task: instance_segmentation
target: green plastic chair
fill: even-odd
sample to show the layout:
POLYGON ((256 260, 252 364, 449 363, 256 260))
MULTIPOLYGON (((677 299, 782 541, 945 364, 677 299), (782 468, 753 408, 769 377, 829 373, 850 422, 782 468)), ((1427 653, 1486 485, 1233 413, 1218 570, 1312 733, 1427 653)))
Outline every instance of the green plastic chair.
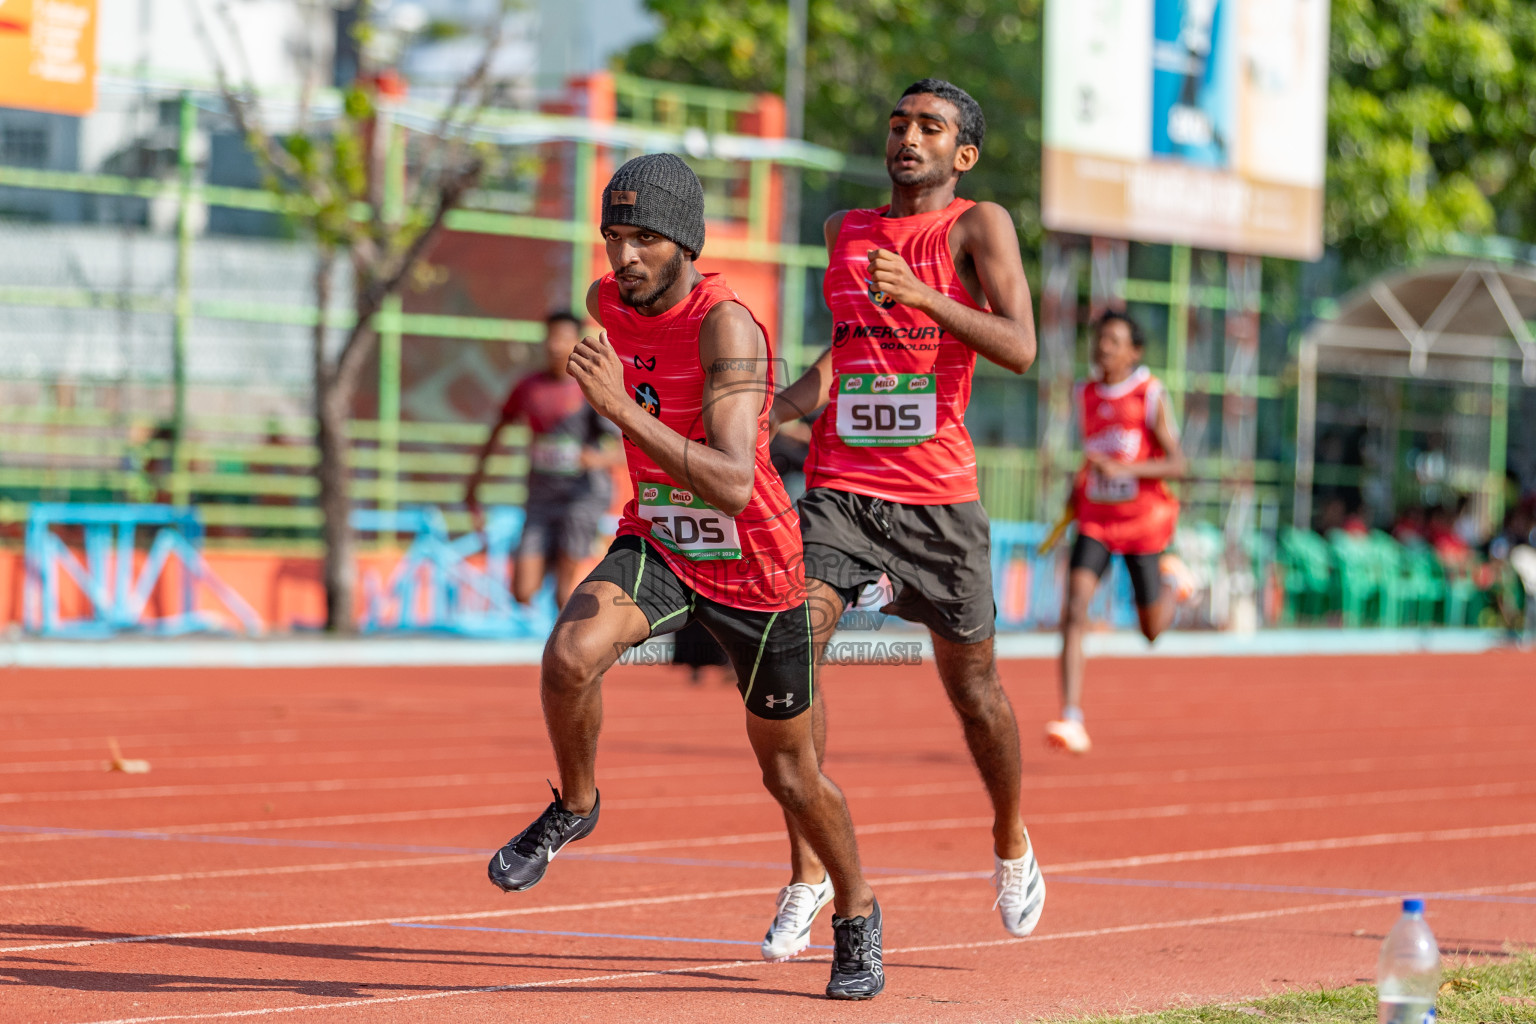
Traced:
POLYGON ((1402 624, 1406 592, 1406 569, 1403 549, 1394 538, 1380 530, 1373 530, 1365 539, 1368 557, 1372 560, 1377 584, 1376 621, 1381 627, 1394 628, 1402 624))
POLYGON ((1437 556, 1436 561, 1440 565, 1444 582, 1444 625, 1460 627, 1477 624, 1482 611, 1488 604, 1487 596, 1475 585, 1470 565, 1466 574, 1449 571, 1437 556))
POLYGON ((1373 552, 1370 539, 1335 529, 1328 534, 1327 540, 1337 573, 1335 592, 1342 625, 1346 628, 1358 628, 1364 625, 1371 616, 1374 604, 1380 593, 1378 562, 1373 552))
POLYGON ((1432 549, 1420 539, 1403 544, 1404 587, 1403 596, 1404 611, 1412 617, 1414 624, 1422 626, 1442 622, 1446 600, 1444 572, 1432 549))
POLYGON ((1309 530, 1287 528, 1281 531, 1277 558, 1283 574, 1284 601, 1282 607, 1282 621, 1289 624, 1304 618, 1314 620, 1324 617, 1332 610, 1330 599, 1332 591, 1332 559, 1324 539, 1309 530))

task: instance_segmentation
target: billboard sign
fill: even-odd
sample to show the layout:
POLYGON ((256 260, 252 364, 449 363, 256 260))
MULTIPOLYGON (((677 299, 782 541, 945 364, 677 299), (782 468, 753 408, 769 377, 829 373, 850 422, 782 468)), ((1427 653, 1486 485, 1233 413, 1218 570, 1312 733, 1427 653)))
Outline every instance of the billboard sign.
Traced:
POLYGON ((74 115, 88 114, 95 105, 95 77, 97 0, 0 0, 0 106, 74 115))
POLYGON ((1316 260, 1323 251, 1322 226, 1328 56, 1328 0, 1048 0, 1046 10, 1042 218, 1048 229, 1256 254, 1316 260))

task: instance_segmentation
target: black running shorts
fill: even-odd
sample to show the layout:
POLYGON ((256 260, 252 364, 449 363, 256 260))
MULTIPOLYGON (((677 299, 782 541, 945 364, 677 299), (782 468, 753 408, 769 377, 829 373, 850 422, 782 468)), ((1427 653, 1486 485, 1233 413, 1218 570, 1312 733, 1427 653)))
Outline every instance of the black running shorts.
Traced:
POLYGON ((568 502, 528 505, 525 511, 525 520, 516 551, 518 558, 534 556, 549 559, 561 557, 574 561, 583 561, 592 555, 609 502, 606 496, 584 496, 568 502))
POLYGON ((653 636, 674 632, 693 620, 706 628, 724 648, 737 674, 737 687, 750 714, 767 719, 792 719, 810 708, 813 699, 814 671, 808 606, 803 603, 785 611, 756 611, 728 606, 698 595, 673 572, 653 546, 638 536, 618 536, 601 562, 585 579, 613 583, 629 596, 646 616, 653 636))
POLYGON ((935 635, 953 643, 972 644, 994 637, 996 612, 991 575, 989 522, 980 502, 939 505, 907 505, 819 486, 806 492, 798 502, 807 577, 823 581, 838 591, 848 606, 887 576, 893 598, 879 610, 927 626, 935 635))
MULTIPOLYGON (((1123 554, 1123 558, 1130 576, 1137 607, 1149 607, 1157 602, 1161 594, 1162 586, 1160 566, 1161 554, 1123 554)), ((1110 563, 1111 553, 1103 543, 1094 538, 1079 534, 1074 544, 1069 562, 1070 570, 1085 569, 1102 578, 1110 563)))

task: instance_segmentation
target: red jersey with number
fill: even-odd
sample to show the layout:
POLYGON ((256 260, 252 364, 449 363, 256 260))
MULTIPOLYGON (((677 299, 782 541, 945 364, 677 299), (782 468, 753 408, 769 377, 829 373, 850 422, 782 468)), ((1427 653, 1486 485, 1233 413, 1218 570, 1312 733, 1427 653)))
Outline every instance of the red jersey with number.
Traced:
MULTIPOLYGON (((623 509, 617 534, 645 537, 674 573, 699 595, 728 606, 763 611, 784 611, 804 602, 803 554, 798 518, 769 455, 769 414, 774 389, 771 342, 759 322, 769 352, 769 373, 759 411, 753 492, 744 510, 734 518, 709 507, 681 481, 672 481, 650 457, 625 436, 624 445, 635 496, 623 509)), ((705 375, 700 359, 699 335, 703 319, 718 302, 742 302, 720 275, 710 273, 682 302, 658 316, 645 316, 622 302, 616 281, 610 273, 599 284, 600 319, 622 363, 625 385, 638 403, 667 426, 696 444, 707 444, 702 421, 705 375)))
MULTIPOLYGON (((1074 498, 1080 532, 1103 543, 1114 554, 1157 554, 1167 549, 1176 528, 1179 505, 1163 480, 1109 476, 1087 467, 1077 477, 1074 498)), ((1085 450, 1128 464, 1165 457, 1164 451, 1153 430, 1160 408, 1173 426, 1163 385, 1143 366, 1118 385, 1090 382, 1078 388, 1078 409, 1085 450)))
POLYGON ((833 315, 831 398, 827 408, 816 422, 806 468, 808 487, 825 487, 907 504, 951 504, 979 500, 974 446, 963 421, 972 390, 976 353, 923 313, 894 302, 868 280, 868 253, 877 248, 899 253, 921 281, 960 304, 979 309, 957 275, 949 240, 951 226, 975 203, 957 198, 945 209, 903 218, 886 217, 889 207, 847 212, 831 250, 823 293, 833 315))

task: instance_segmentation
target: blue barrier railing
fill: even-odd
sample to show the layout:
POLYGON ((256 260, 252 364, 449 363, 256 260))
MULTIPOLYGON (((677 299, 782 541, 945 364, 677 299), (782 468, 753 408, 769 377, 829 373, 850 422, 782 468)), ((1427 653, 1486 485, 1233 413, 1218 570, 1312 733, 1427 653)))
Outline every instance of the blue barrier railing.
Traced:
MULTIPOLYGON (((203 527, 194 511, 166 506, 38 504, 31 507, 27 526, 25 628, 46 636, 97 637, 127 631, 174 634, 198 631, 263 632, 263 623, 246 601, 211 572, 201 554, 203 527), (151 616, 152 597, 173 559, 181 563, 176 613, 151 616), (64 618, 60 588, 67 577, 86 595, 89 610, 85 618, 64 618), (200 585, 216 595, 228 616, 196 608, 196 590, 200 585), (84 561, 58 531, 72 528, 82 531, 84 561), (136 557, 139 529, 156 531, 143 559, 136 557)), ((510 565, 525 516, 520 508, 500 507, 487 510, 484 530, 451 537, 442 514, 435 506, 388 511, 358 510, 351 521, 360 533, 391 533, 412 538, 402 558, 386 572, 369 572, 363 578, 364 611, 360 623, 363 632, 413 631, 514 639, 540 639, 552 628, 556 613, 552 584, 547 584, 529 605, 519 605, 510 597, 510 565)), ((1058 625, 1069 544, 1041 556, 1038 547, 1047 530, 1042 523, 993 522, 991 560, 999 630, 1040 630, 1058 625)), ((1092 618, 1118 628, 1132 628, 1136 620, 1128 573, 1117 559, 1091 607, 1092 618)))
POLYGON ((31 505, 27 521, 23 621, 26 629, 45 635, 61 637, 102 637, 125 631, 172 635, 203 631, 241 631, 257 635, 263 631, 262 621, 246 601, 211 572, 201 553, 203 527, 196 514, 186 509, 153 505, 84 505, 47 503, 31 505), (179 586, 172 588, 180 608, 168 614, 155 615, 155 594, 167 595, 160 583, 175 562, 180 564, 179 586), (66 577, 85 595, 89 612, 83 617, 65 618, 62 591, 66 577), (197 591, 201 586, 218 598, 229 617, 197 607, 197 591), (138 530, 155 531, 144 558, 138 558, 138 530), (80 532, 84 561, 59 532, 80 532))
MULTIPOLYGON (((991 524, 991 561, 998 630, 1039 630, 1059 626, 1071 542, 1063 542, 1047 555, 1040 555, 1039 546, 1049 529, 1042 523, 996 522, 991 524)), ((1119 628, 1134 628, 1137 621, 1129 575, 1121 559, 1114 559, 1090 606, 1090 619, 1119 628)))
POLYGON ((543 638, 553 626, 556 610, 552 584, 547 582, 529 605, 518 605, 511 597, 509 573, 512 553, 524 523, 523 509, 500 507, 487 510, 484 530, 450 538, 442 512, 432 506, 391 511, 356 511, 352 517, 353 527, 361 532, 413 533, 414 537, 402 560, 383 578, 379 573, 364 576, 365 613, 360 627, 366 632, 398 630, 443 632, 469 636, 508 638, 543 638))

